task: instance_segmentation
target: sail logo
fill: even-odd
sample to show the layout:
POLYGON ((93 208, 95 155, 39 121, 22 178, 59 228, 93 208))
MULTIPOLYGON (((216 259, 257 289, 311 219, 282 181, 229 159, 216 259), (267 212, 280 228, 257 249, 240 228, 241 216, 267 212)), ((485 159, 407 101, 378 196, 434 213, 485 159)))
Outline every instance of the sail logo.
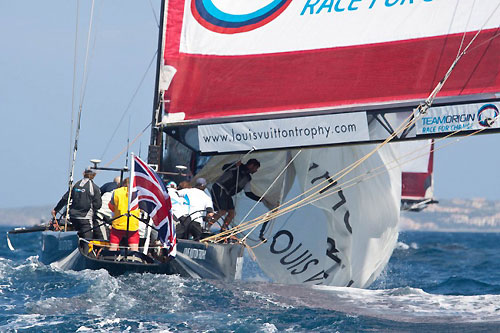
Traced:
POLYGON ((481 103, 454 105, 430 108, 426 114, 427 115, 417 122, 417 135, 440 133, 447 133, 457 131, 470 131, 472 130, 500 128, 500 122, 496 121, 500 114, 500 102, 496 102, 485 104, 481 103))
POLYGON ((198 127, 198 141, 202 152, 248 151, 250 149, 270 149, 324 145, 347 142, 359 142, 369 140, 368 122, 366 112, 355 112, 351 113, 303 117, 291 117, 279 119, 228 123, 213 125, 202 125, 198 127))
POLYGON ((498 117, 500 112, 499 111, 497 107, 493 104, 486 104, 481 107, 478 111, 477 115, 477 119, 480 126, 485 127, 491 127, 495 121, 498 117))
POLYGON ((224 11, 215 6, 214 0, 192 0, 191 5, 191 10, 194 17, 202 26, 211 31, 226 34, 232 34, 250 31, 265 25, 273 20, 277 17, 288 7, 292 0, 273 0, 266 5, 262 7, 247 13, 241 13, 235 14, 224 11))

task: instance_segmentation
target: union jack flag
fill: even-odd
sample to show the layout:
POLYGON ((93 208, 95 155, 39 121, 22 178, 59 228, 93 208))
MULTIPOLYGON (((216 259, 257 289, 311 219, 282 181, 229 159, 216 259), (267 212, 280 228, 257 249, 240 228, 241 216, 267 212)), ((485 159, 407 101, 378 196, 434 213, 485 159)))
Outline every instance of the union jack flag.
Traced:
POLYGON ((158 231, 159 239, 168 250, 168 254, 172 257, 176 255, 176 236, 171 211, 172 206, 170 197, 160 177, 143 161, 139 157, 132 155, 131 179, 130 184, 131 201, 129 206, 131 210, 140 209, 148 213, 153 222, 155 227, 158 231))

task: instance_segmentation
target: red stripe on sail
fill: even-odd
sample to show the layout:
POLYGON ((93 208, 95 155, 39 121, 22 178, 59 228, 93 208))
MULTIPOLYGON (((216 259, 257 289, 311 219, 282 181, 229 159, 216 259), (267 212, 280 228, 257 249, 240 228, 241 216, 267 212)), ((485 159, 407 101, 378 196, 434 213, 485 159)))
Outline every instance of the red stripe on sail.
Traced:
MULTIPOLYGON (((452 35, 376 44, 318 50, 247 56, 206 56, 182 54, 167 59, 178 71, 165 98, 171 101, 166 108, 170 112, 184 112, 187 120, 313 108, 413 100, 426 98, 442 78, 455 58, 462 40, 463 34, 452 35)), ((500 92, 500 73, 499 68, 500 38, 492 38, 499 29, 483 30, 473 45, 474 49, 464 56, 438 96, 450 96, 500 92)), ((470 40, 475 32, 467 33, 466 40, 470 40)))
POLYGON ((168 8, 166 8, 167 16, 165 26, 165 30, 164 57, 171 56, 175 57, 179 54, 180 38, 182 29, 184 10, 184 0, 168 0, 168 8))

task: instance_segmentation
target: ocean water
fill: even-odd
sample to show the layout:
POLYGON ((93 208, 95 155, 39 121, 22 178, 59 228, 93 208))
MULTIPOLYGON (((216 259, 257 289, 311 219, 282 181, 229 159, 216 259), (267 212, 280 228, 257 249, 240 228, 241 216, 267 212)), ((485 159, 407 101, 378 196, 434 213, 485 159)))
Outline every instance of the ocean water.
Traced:
MULTIPOLYGON (((0 241, 0 332, 144 332, 340 332, 364 331, 419 332, 500 332, 500 233, 461 233, 405 232, 400 234, 398 246, 382 276, 368 289, 321 287, 287 286, 269 283, 256 264, 246 256, 242 281, 229 282, 189 279, 172 276, 145 274, 135 274, 113 277, 103 270, 78 272, 57 270, 39 263, 37 255, 40 244, 40 235, 36 233, 10 236, 16 251, 8 250, 5 235, 0 241)), ((11 228, 1 227, 0 232, 3 236, 11 228)))

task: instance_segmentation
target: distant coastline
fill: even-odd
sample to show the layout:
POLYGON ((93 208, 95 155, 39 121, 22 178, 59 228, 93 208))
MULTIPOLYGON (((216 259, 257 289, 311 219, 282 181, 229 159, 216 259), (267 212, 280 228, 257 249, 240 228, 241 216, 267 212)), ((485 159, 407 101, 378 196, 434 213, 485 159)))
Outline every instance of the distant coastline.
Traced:
MULTIPOLYGON (((401 212, 400 230, 405 231, 409 230, 418 231, 455 232, 500 232, 500 201, 494 201, 481 198, 476 198, 472 199, 440 199, 438 204, 432 205, 420 212, 401 212)), ((50 212, 53 206, 47 205, 42 206, 37 206, 14 208, 8 208, 0 209, 0 225, 9 226, 26 226, 39 224, 50 219, 50 212)))
POLYGON ((53 207, 49 205, 42 206, 33 206, 14 208, 6 208, 0 209, 0 225, 9 226, 25 226, 36 225, 45 222, 51 218, 50 213, 53 207))
POLYGON ((400 230, 434 231, 449 232, 500 232, 500 201, 487 200, 483 198, 476 198, 472 199, 440 199, 438 204, 432 205, 420 212, 403 212, 401 215, 400 226, 400 230))

